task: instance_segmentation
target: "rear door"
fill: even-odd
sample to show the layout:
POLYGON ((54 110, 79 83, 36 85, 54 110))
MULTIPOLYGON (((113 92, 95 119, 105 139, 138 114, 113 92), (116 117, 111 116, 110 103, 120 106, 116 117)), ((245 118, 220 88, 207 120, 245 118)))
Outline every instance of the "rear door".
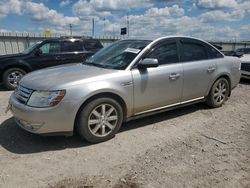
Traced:
POLYGON ((62 64, 75 63, 79 63, 85 61, 86 58, 84 52, 83 46, 83 42, 80 40, 64 40, 66 41, 61 41, 61 58, 62 64))
POLYGON ((153 110, 159 108, 164 108, 169 105, 179 103, 181 99, 182 88, 183 80, 183 70, 182 66, 179 62, 179 58, 177 45, 175 40, 169 40, 169 39, 152 48, 152 50, 143 58, 153 58, 158 59, 159 67, 153 68, 149 68, 145 70, 141 70, 135 67, 132 71, 133 80, 134 88, 134 113, 139 114, 149 110, 153 110))
POLYGON ((217 68, 216 59, 210 59, 207 50, 206 44, 200 41, 193 39, 179 39, 179 43, 181 51, 181 61, 183 65, 183 69, 184 75, 183 73, 184 80, 183 78, 183 83, 182 102, 199 99, 205 96, 214 77, 215 77, 217 68))

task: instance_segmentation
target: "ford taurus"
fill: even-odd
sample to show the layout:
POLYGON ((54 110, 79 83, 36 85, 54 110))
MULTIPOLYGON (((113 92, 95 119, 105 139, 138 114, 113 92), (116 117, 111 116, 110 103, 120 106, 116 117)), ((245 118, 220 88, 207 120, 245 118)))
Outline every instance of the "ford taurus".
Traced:
POLYGON ((30 132, 40 134, 54 134, 71 135, 76 129, 80 136, 92 143, 102 142, 112 138, 119 130, 123 122, 136 118, 199 102, 205 102, 212 107, 219 107, 226 102, 231 94, 231 90, 236 87, 240 79, 240 60, 236 57, 226 57, 212 45, 202 40, 189 37, 164 37, 153 40, 131 39, 118 41, 104 48, 88 59, 84 64, 66 65, 32 72, 21 79, 9 102, 9 108, 12 112, 19 126, 30 132))

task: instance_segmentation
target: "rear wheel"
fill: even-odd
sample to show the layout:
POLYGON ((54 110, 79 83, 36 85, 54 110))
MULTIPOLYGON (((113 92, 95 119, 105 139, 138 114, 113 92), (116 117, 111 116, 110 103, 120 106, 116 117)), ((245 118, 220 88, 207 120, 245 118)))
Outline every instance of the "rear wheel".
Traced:
POLYGON ((14 88, 18 85, 17 84, 20 80, 26 73, 25 71, 19 68, 11 68, 7 70, 6 70, 3 75, 3 83, 6 88, 11 90, 16 89, 14 88))
POLYGON ((116 101, 110 98, 100 98, 92 101, 87 104, 80 112, 79 117, 77 123, 77 131, 79 135, 88 141, 92 143, 97 143, 105 141, 110 139, 115 136, 115 135, 119 130, 123 121, 123 112, 121 107, 119 103, 116 101))
POLYGON ((213 85, 210 91, 209 95, 207 99, 207 104, 212 107, 219 107, 223 105, 228 98, 230 91, 229 83, 228 83, 227 79, 223 78, 219 78, 213 85))

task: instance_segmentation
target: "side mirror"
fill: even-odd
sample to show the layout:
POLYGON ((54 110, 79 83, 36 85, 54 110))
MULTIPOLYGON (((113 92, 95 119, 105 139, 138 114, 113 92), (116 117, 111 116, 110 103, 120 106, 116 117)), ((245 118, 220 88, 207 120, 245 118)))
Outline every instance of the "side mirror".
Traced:
POLYGON ((137 67, 139 68, 137 69, 145 69, 154 67, 158 67, 159 65, 158 60, 156 59, 150 58, 146 58, 141 61, 139 63, 137 67))
POLYGON ((35 53, 36 56, 41 56, 43 53, 41 49, 38 49, 35 53))

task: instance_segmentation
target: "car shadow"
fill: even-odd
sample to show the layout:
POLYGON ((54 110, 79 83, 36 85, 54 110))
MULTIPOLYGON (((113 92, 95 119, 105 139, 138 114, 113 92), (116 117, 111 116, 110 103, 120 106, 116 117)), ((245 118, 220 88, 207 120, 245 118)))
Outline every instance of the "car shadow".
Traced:
MULTIPOLYGON (((74 134, 72 137, 56 136, 43 136, 32 134, 24 130, 17 126, 13 117, 4 121, 0 126, 0 145, 7 150, 12 153, 19 154, 26 154, 43 152, 48 151, 63 150, 67 148, 89 147, 93 145, 81 139, 78 135, 74 134)), ((192 113, 198 110, 203 109, 208 109, 205 104, 199 104, 193 105, 185 107, 179 109, 161 113, 156 115, 154 115, 124 123, 119 133, 118 134, 123 132, 150 125, 151 124, 172 119, 186 114, 192 113)))
POLYGON ((1 84, 0 85, 0 91, 12 91, 7 89, 1 84))
POLYGON ((241 78, 240 83, 240 84, 249 85, 250 85, 250 79, 241 78))
POLYGON ((188 114, 193 113, 199 110, 206 110, 211 109, 204 103, 198 103, 189 106, 183 107, 176 109, 164 112, 158 114, 152 115, 134 120, 131 121, 123 124, 123 125, 121 128, 120 132, 127 131, 134 129, 139 128, 164 121, 170 120, 188 114))

